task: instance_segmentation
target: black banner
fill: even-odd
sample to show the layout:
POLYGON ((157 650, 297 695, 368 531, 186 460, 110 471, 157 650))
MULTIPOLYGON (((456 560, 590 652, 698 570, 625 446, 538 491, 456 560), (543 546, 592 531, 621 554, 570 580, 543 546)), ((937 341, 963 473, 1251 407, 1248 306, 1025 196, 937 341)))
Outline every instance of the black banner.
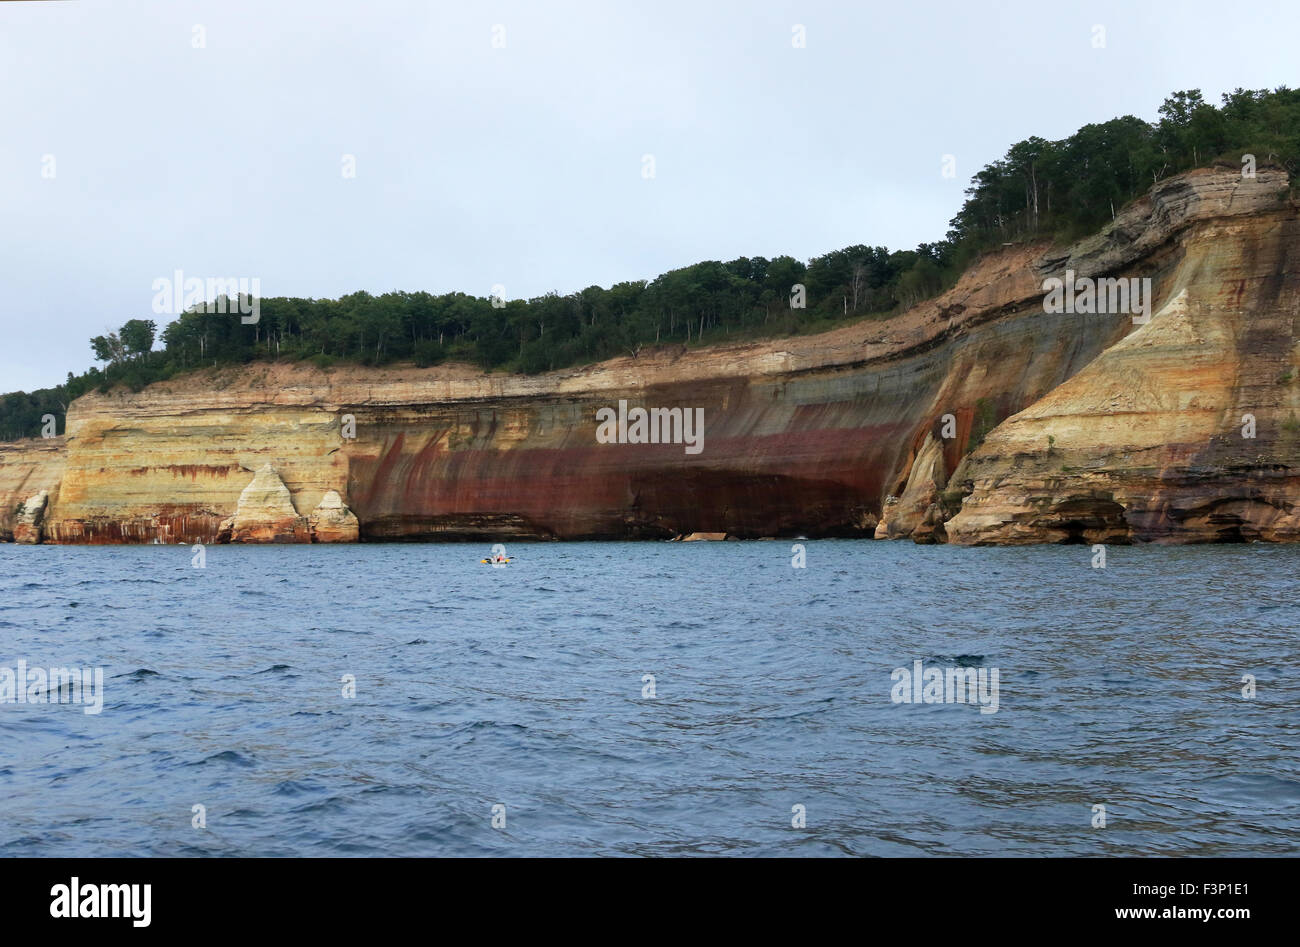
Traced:
POLYGON ((468 923, 486 932, 512 922, 532 926, 581 923, 611 932, 661 936, 689 915, 740 928, 848 922, 857 931, 885 930, 899 921, 946 940, 962 931, 973 937, 984 925, 1049 924, 1062 931, 1130 930, 1139 937, 1200 930, 1223 938, 1275 930, 1295 917, 1294 907, 1284 901, 1291 864, 1274 859, 1184 860, 925 859, 833 861, 709 859, 649 860, 252 860, 9 860, 0 865, 6 931, 69 929, 80 935, 101 931, 129 935, 205 933, 371 934, 436 915, 439 923, 468 923))

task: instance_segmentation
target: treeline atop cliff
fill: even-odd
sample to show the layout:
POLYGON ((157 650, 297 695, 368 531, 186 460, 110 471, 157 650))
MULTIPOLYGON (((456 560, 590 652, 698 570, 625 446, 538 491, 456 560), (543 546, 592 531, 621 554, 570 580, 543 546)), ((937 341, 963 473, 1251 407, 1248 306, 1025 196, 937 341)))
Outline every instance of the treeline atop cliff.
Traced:
POLYGON ((1177 92, 1164 101, 1153 123, 1129 115, 1086 127, 1058 142, 1031 136, 974 175, 944 240, 904 251, 860 244, 803 261, 787 256, 700 262, 653 278, 520 301, 424 292, 356 293, 337 299, 263 298, 257 322, 243 322, 233 304, 221 312, 188 311, 161 329, 161 349, 153 349, 157 327, 151 320, 132 319, 116 331, 90 340, 99 365, 55 388, 0 396, 0 439, 38 435, 44 414, 56 415, 60 433, 66 404, 86 391, 124 384, 134 389, 200 367, 253 361, 310 359, 324 368, 336 361, 374 365, 407 360, 426 367, 447 360, 467 361, 488 369, 535 373, 640 352, 647 347, 689 345, 817 332, 848 321, 894 314, 949 287, 981 252, 1007 242, 1045 237, 1074 239, 1111 220, 1121 207, 1170 174, 1227 160, 1236 167, 1251 153, 1259 166, 1281 165, 1296 179, 1300 170, 1300 90, 1235 90, 1213 106, 1196 90, 1177 92))
POLYGON ((996 242, 1047 234, 1068 240, 1089 234, 1113 218, 1122 206, 1171 174, 1223 162, 1241 169, 1245 155, 1252 155, 1257 166, 1281 166, 1290 173, 1294 190, 1300 168, 1300 91, 1281 87, 1275 90, 1237 90, 1222 96, 1218 107, 1204 101, 1200 90, 1176 92, 1162 103, 1156 123, 1128 116, 1085 126, 1068 138, 1052 142, 1034 136, 1011 147, 1004 158, 989 164, 974 176, 962 209, 952 221, 947 241, 963 250, 981 250, 996 242))

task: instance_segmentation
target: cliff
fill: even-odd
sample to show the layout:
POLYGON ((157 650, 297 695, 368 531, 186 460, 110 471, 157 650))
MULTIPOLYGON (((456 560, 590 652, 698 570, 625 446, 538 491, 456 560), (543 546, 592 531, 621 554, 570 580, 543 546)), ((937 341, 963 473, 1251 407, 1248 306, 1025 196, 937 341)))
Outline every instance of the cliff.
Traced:
POLYGON ((66 454, 64 437, 46 439, 30 439, 8 443, 0 442, 0 541, 39 542, 41 537, 41 529, 51 496, 57 497, 65 468, 66 454))
POLYGON ((1134 262, 1156 282, 1160 310, 1068 381, 998 426, 953 476, 968 491, 959 514, 945 524, 949 539, 960 543, 1293 541, 1300 537, 1300 352, 1296 332, 1300 303, 1300 219, 1295 208, 1277 201, 1269 180, 1246 181, 1203 171, 1159 189, 1103 234, 1052 263, 1059 268, 1108 269, 1137 245, 1143 252, 1134 262), (1174 239, 1156 246, 1150 235, 1173 229, 1174 239))
POLYGON ((1164 181, 1102 233, 1066 249, 1021 244, 983 258, 948 292, 891 320, 866 321, 825 334, 685 351, 674 348, 538 376, 489 374, 464 366, 317 369, 304 364, 260 364, 205 371, 131 392, 86 395, 71 405, 64 442, 0 446, 0 537, 12 538, 17 504, 47 490, 40 537, 45 542, 251 542, 452 539, 669 538, 684 534, 873 536, 966 542, 1175 540, 1295 537, 1297 394, 1294 257, 1300 236, 1282 172, 1266 170, 1250 181, 1233 172, 1205 170, 1164 181), (1080 275, 1150 278, 1154 316, 1141 326, 1128 314, 1044 313, 1043 280, 1068 268, 1080 275), (636 407, 703 411, 698 453, 689 442, 639 443, 636 407), (621 400, 626 421, 614 437, 596 437, 621 400), (1240 438, 1240 417, 1255 416, 1254 438, 1240 438))

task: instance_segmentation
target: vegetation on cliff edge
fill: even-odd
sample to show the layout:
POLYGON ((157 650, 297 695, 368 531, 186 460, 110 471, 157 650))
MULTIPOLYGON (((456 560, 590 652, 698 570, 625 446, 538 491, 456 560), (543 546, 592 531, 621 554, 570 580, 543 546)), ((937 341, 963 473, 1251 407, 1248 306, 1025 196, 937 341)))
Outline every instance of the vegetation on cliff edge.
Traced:
POLYGON ((1046 237, 1071 240, 1103 226, 1124 205, 1167 176, 1225 159, 1238 166, 1244 154, 1253 154, 1259 166, 1281 165, 1296 182, 1300 168, 1300 90, 1239 90, 1223 95, 1220 107, 1205 102, 1198 90, 1178 92, 1166 99, 1154 123, 1130 116, 1085 126, 1061 142, 1030 137, 975 174, 945 239, 906 251, 857 245, 802 261, 786 256, 700 262, 653 278, 510 302, 454 292, 437 296, 424 292, 356 293, 337 299, 263 298, 257 323, 242 324, 233 305, 221 313, 188 310, 161 331, 162 349, 152 350, 156 328, 152 320, 132 319, 119 330, 90 340, 95 358, 103 363, 55 388, 0 396, 0 440, 40 434, 43 415, 55 415, 61 433, 67 403, 84 392, 124 384, 134 389, 199 367, 264 360, 310 359, 323 368, 337 361, 374 365, 407 360, 426 367, 448 359, 516 372, 535 373, 642 351, 645 346, 690 345, 818 332, 843 322, 895 313, 946 289, 981 252, 1004 243, 1046 237), (805 287, 806 308, 791 308, 791 292, 796 283, 805 287))

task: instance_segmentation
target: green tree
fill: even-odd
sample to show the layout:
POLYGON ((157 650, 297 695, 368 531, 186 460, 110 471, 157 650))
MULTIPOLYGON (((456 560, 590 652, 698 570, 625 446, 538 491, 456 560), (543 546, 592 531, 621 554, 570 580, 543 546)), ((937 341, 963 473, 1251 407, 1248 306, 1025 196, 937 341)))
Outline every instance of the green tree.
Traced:
POLYGON ((139 357, 151 351, 156 336, 156 324, 150 320, 133 319, 125 323, 120 330, 120 340, 128 356, 139 357))
POLYGON ((112 363, 118 363, 126 357, 126 349, 118 334, 114 332, 110 332, 104 335, 94 337, 89 341, 96 360, 112 363))

